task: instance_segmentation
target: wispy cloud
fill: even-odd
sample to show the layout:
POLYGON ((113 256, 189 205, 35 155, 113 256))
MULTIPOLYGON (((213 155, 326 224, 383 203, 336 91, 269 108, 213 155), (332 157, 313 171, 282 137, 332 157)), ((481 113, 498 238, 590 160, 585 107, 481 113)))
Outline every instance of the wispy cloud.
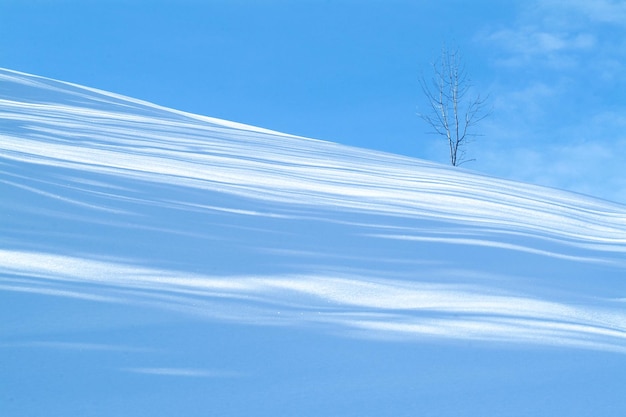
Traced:
POLYGON ((476 151, 480 169, 502 176, 590 194, 618 201, 625 201, 624 186, 620 172, 626 161, 623 150, 624 126, 621 115, 626 109, 622 99, 626 84, 622 81, 626 56, 625 40, 626 3, 606 0, 588 1, 564 1, 551 0, 525 3, 514 21, 502 26, 493 26, 480 33, 476 40, 492 50, 491 64, 497 77, 492 81, 491 89, 495 102, 494 116, 487 129, 492 141, 476 151))
POLYGON ((588 20, 601 23, 622 24, 626 24, 626 2, 619 0, 570 0, 566 2, 559 0, 543 0, 534 4, 542 10, 549 10, 560 13, 565 18, 573 14, 583 17, 588 20))
POLYGON ((557 68, 573 67, 578 61, 572 53, 590 50, 596 45, 597 41, 594 35, 589 33, 570 33, 559 31, 551 31, 547 29, 534 26, 523 26, 515 29, 500 29, 484 35, 483 40, 493 44, 507 52, 495 61, 499 64, 510 66, 521 66, 533 64, 541 67, 546 66, 557 68))
POLYGON ((626 151, 626 137, 608 138, 598 135, 589 136, 576 132, 566 133, 561 129, 562 135, 568 135, 572 142, 551 142, 544 133, 545 142, 534 144, 524 140, 524 136, 528 137, 539 136, 535 131, 519 129, 520 137, 511 140, 495 141, 486 144, 476 152, 479 156, 481 168, 508 177, 528 182, 562 189, 566 189, 589 195, 602 196, 606 199, 620 202, 626 201, 626 179, 620 174, 623 168, 626 151))

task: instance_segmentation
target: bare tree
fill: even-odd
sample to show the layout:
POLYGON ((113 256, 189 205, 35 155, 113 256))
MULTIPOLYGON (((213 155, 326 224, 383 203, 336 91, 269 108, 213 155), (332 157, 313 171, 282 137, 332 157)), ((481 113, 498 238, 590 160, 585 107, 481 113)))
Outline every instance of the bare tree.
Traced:
POLYGON ((465 145, 476 135, 473 131, 474 126, 488 116, 490 112, 486 105, 487 97, 483 97, 479 94, 473 95, 471 89, 472 85, 463 65, 458 50, 449 51, 444 44, 440 60, 432 64, 434 73, 429 83, 422 75, 420 82, 421 88, 429 103, 430 112, 417 114, 434 129, 434 133, 445 137, 448 141, 450 152, 450 161, 453 166, 457 166, 475 159, 466 159, 465 145))

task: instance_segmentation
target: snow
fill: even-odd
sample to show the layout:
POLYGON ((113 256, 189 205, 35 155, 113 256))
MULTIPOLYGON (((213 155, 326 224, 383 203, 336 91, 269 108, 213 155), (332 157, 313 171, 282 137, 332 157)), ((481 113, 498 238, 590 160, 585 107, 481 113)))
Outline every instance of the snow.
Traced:
POLYGON ((623 416, 626 411, 623 389, 626 385, 626 206, 564 191, 508 181, 424 161, 285 134, 170 109, 91 88, 0 69, 0 265, 0 406, 6 415, 376 415, 623 416))

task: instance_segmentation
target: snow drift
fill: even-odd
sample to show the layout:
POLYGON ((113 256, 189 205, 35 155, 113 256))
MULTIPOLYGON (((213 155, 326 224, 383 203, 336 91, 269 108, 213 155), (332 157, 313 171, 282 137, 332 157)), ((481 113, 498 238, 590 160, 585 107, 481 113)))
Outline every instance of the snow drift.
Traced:
MULTIPOLYGON (((250 325, 264 329, 278 328, 370 343, 477 343, 484 346, 547 347, 624 354, 626 345, 626 207, 582 195, 493 178, 424 161, 295 136, 178 111, 102 91, 8 70, 0 70, 0 300, 7 317, 27 317, 46 307, 31 307, 37 299, 80 302, 86 318, 109 305, 160 312, 161 316, 221 326, 250 325)), ((2 329, 5 349, 28 346, 116 350, 118 344, 49 340, 35 330, 27 333, 16 321, 2 329)), ((165 375, 235 375, 226 371, 116 364, 110 366, 136 374, 165 375)), ((104 324, 96 319, 91 328, 104 324)))

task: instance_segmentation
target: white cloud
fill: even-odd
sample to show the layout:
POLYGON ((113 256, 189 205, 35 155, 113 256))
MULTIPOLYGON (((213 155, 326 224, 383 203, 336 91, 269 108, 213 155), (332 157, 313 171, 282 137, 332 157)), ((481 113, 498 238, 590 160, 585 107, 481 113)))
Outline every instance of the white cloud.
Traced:
POLYGON ((480 37, 481 41, 488 43, 501 52, 496 59, 496 64, 515 67, 531 65, 541 67, 567 68, 575 66, 578 62, 577 53, 592 50, 597 44, 597 39, 593 34, 584 32, 580 33, 572 33, 565 31, 560 31, 532 25, 525 25, 518 27, 495 30, 480 37))
POLYGON ((482 149, 477 149, 480 169, 496 173, 504 177, 577 192, 619 202, 626 202, 626 179, 621 175, 626 149, 626 137, 604 140, 596 138, 584 139, 572 131, 565 133, 572 140, 557 143, 552 141, 545 135, 532 139, 536 142, 530 145, 520 140, 505 140, 499 143, 489 143, 482 149))
POLYGON ((544 103, 558 96, 562 91, 562 86, 552 84, 542 81, 537 81, 513 90, 500 87, 493 88, 498 92, 494 96, 494 110, 498 113, 498 117, 506 116, 509 120, 513 118, 524 122, 531 121, 545 112, 544 103))
POLYGON ((626 2, 619 0, 544 0, 536 2, 535 6, 544 11, 565 15, 575 14, 583 16, 590 21, 603 23, 622 24, 626 24, 626 2))
POLYGON ((517 29, 504 29, 494 32, 487 36, 487 39, 501 44, 509 49, 534 54, 544 54, 562 50, 573 49, 586 49, 591 48, 595 45, 596 39, 592 34, 586 33, 572 34, 561 32, 553 32, 540 28, 529 26, 525 26, 517 29))
POLYGON ((623 76, 626 58, 626 31, 621 23, 626 23, 626 2, 605 0, 547 0, 525 3, 515 20, 506 26, 492 27, 476 39, 492 51, 491 62, 495 77, 491 90, 495 101, 494 115, 487 125, 487 135, 492 142, 474 152, 479 162, 478 169, 509 178, 576 191, 617 201, 626 201, 626 185, 621 174, 624 164, 624 132, 626 123, 620 121, 623 107, 623 76))
POLYGON ((511 66, 531 66, 561 69, 581 65, 585 66, 593 62, 604 61, 604 55, 617 53, 615 46, 621 37, 617 37, 609 31, 621 28, 613 23, 626 23, 626 2, 576 0, 571 1, 547 0, 526 3, 515 21, 504 26, 489 28, 478 37, 479 41, 488 45, 496 51, 495 63, 511 66))

